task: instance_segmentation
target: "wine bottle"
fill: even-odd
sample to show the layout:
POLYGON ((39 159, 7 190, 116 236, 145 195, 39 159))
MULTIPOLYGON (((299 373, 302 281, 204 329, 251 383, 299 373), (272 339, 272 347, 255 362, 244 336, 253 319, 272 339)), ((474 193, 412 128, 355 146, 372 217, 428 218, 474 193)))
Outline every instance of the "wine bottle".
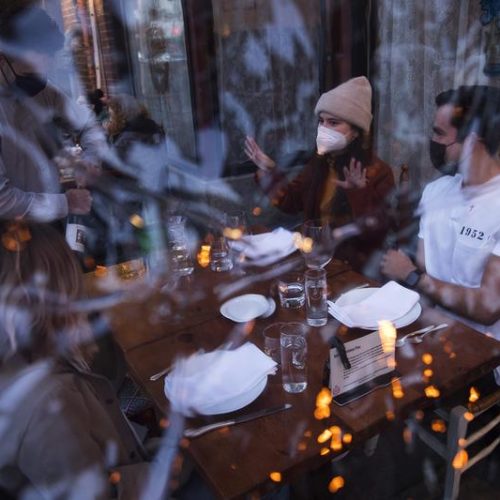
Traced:
POLYGON ((89 229, 87 220, 87 216, 78 214, 69 214, 67 218, 65 237, 68 244, 81 264, 84 271, 92 271, 95 267, 95 261, 88 251, 89 229))

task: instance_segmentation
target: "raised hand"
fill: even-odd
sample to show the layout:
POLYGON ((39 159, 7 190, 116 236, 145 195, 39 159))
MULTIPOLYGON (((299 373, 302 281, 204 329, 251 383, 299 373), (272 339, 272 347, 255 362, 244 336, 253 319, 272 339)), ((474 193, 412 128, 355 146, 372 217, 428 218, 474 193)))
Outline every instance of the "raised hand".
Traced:
POLYGON ((344 172, 345 180, 340 180, 338 179, 335 181, 337 185, 345 189, 365 188, 367 184, 366 173, 366 168, 363 167, 360 161, 356 161, 355 158, 351 158, 349 168, 345 166, 343 170, 344 172))
POLYGON ((253 161, 260 169, 265 170, 270 170, 274 168, 276 164, 270 157, 265 154, 256 142, 254 138, 250 136, 246 136, 244 150, 249 159, 253 161))

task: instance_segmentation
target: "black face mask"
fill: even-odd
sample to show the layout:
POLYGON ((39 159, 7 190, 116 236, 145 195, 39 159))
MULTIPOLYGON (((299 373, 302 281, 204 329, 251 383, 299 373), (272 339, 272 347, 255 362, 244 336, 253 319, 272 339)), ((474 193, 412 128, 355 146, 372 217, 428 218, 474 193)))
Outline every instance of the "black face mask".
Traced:
POLYGON ((458 162, 446 162, 446 148, 452 145, 457 141, 447 145, 439 143, 430 139, 429 148, 430 158, 433 165, 438 171, 445 175, 455 175, 458 170, 458 162))
POLYGON ((47 84, 47 79, 38 75, 34 73, 18 74, 14 69, 11 63, 6 59, 6 61, 15 78, 14 79, 13 85, 18 89, 28 96, 32 97, 44 90, 47 84))

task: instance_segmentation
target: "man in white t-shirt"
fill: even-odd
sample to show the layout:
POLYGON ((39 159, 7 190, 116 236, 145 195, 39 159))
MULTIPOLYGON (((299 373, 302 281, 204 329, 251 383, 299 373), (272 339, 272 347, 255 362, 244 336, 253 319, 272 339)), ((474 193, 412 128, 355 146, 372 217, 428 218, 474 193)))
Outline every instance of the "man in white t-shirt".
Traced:
POLYGON ((500 341, 500 89, 483 86, 470 86, 444 92, 436 98, 437 109, 434 121, 430 152, 433 164, 446 175, 430 183, 424 190, 420 205, 421 218, 416 263, 400 250, 389 250, 382 260, 381 269, 383 274, 417 290, 448 311, 453 316, 482 332, 489 332, 500 341))

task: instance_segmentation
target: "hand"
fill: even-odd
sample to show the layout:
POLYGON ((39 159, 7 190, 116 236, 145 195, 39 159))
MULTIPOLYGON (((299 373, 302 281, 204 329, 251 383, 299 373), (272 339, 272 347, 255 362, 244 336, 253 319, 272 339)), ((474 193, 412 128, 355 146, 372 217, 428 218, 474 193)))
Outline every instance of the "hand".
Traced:
POLYGON ((91 195, 89 191, 85 189, 68 189, 65 194, 67 199, 68 205, 68 212, 74 214, 87 214, 90 212, 92 201, 91 195))
POLYGON ((408 256, 400 250, 390 250, 382 257, 381 264, 381 272, 389 278, 398 281, 403 281, 408 276, 410 272, 416 270, 417 268, 408 256))
POLYGON ((345 189, 365 188, 367 184, 366 173, 366 168, 363 167, 360 161, 356 161, 355 158, 351 158, 349 168, 344 167, 343 171, 344 171, 345 180, 343 181, 338 179, 335 181, 337 185, 345 189))
POLYGON ((270 170, 276 167, 276 163, 271 158, 264 153, 255 141, 254 137, 246 136, 245 142, 245 146, 244 150, 249 159, 253 161, 260 169, 265 170, 270 170))
POLYGON ((78 160, 75 169, 75 179, 77 187, 80 188, 93 185, 102 172, 101 168, 97 165, 85 160, 78 160))

